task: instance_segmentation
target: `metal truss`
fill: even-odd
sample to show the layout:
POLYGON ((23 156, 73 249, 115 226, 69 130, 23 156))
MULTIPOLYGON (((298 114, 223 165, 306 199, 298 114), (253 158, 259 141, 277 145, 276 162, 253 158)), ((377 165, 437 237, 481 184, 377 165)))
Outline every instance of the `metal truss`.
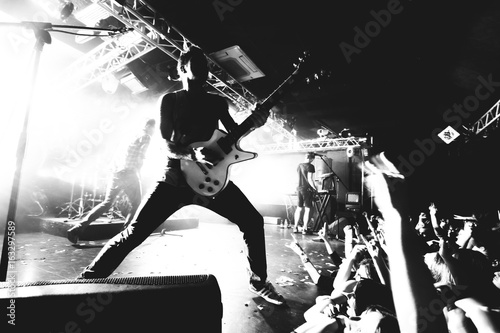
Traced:
POLYGON ((327 151, 344 149, 350 147, 354 148, 361 147, 367 147, 370 145, 367 138, 353 137, 347 138, 319 139, 298 141, 285 143, 262 145, 257 146, 256 149, 258 152, 263 154, 268 153, 282 153, 301 152, 306 151, 310 152, 319 151, 327 151))
POLYGON ((500 100, 499 100, 475 123, 472 125, 472 129, 471 129, 474 134, 478 134, 489 126, 491 125, 500 118, 500 100))
MULTIPOLYGON (((156 48, 162 51, 171 58, 177 61, 185 46, 189 47, 193 44, 176 29, 168 24, 167 20, 163 17, 144 1, 135 1, 133 8, 119 5, 113 0, 92 0, 92 1, 133 31, 127 33, 123 36, 112 38, 85 55, 71 67, 76 75, 68 75, 68 77, 77 78, 81 86, 85 86, 107 75, 156 48), (129 41, 127 45, 120 43, 120 39, 132 34, 138 38, 133 41, 129 41)), ((233 78, 207 55, 209 70, 207 82, 212 88, 227 98, 241 111, 252 110, 258 102, 258 98, 233 78)), ((296 140, 296 136, 272 119, 269 119, 266 125, 283 135, 290 140, 296 140)))
POLYGON ((153 44, 149 43, 134 31, 132 31, 123 35, 111 37, 90 52, 73 63, 67 70, 70 74, 65 75, 66 80, 72 79, 73 84, 76 84, 77 89, 81 89, 120 69, 127 64, 141 57, 155 48, 153 44))

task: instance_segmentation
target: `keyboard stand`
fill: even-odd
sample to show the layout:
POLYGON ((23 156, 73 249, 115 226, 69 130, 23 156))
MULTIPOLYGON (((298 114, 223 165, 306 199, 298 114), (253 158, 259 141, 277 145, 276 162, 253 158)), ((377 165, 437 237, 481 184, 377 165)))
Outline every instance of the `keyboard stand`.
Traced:
POLYGON ((330 203, 331 199, 335 194, 335 190, 326 190, 322 191, 318 191, 318 193, 320 197, 320 202, 319 209, 316 205, 317 211, 318 209, 318 214, 315 221, 313 229, 313 232, 317 232, 321 229, 324 215, 325 215, 326 209, 330 203))

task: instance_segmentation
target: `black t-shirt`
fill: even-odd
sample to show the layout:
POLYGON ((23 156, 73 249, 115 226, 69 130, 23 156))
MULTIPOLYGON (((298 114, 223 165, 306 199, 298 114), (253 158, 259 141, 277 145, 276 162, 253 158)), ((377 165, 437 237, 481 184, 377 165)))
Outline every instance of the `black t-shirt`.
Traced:
POLYGON ((313 164, 309 163, 302 163, 298 165, 297 170, 298 176, 299 178, 297 190, 305 190, 309 188, 311 188, 311 186, 308 181, 308 173, 313 173, 315 172, 315 168, 313 164))
MULTIPOLYGON (((199 142, 208 141, 212 136, 215 130, 219 128, 219 120, 228 131, 234 128, 236 124, 228 112, 228 105, 226 100, 222 97, 218 95, 208 93, 196 94, 196 96, 189 96, 189 92, 182 90, 177 92, 164 95, 162 99, 160 108, 161 116, 160 128, 162 137, 167 141, 176 145, 187 146, 195 142, 199 142)), ((178 160, 170 159, 165 171, 164 181, 175 186, 187 186, 179 165, 178 160)))
POLYGON ((235 125, 228 112, 228 106, 226 100, 222 97, 218 95, 208 93, 202 94, 197 94, 195 98, 190 98, 187 92, 183 90, 178 92, 165 95, 163 98, 161 108, 161 127, 162 137, 166 140, 177 144, 188 145, 194 142, 202 141, 206 141, 210 139, 215 129, 217 129, 221 120, 226 127, 235 125))

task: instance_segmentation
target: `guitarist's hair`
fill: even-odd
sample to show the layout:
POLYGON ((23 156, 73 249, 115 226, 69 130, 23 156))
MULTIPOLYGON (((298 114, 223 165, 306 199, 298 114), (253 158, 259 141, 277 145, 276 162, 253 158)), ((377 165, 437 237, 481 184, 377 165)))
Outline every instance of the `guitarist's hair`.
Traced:
POLYGON ((192 45, 185 51, 180 55, 178 59, 177 70, 179 74, 183 72, 183 67, 190 61, 194 59, 197 59, 194 61, 198 61, 203 63, 207 69, 206 72, 206 76, 204 79, 208 78, 208 66, 207 59, 204 53, 199 47, 192 45))

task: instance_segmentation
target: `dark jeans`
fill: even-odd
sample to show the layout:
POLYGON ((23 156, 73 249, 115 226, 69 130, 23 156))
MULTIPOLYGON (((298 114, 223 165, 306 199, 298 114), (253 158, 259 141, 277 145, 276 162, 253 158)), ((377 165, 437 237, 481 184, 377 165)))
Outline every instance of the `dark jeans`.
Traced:
POLYGON ((108 212, 116 200, 119 194, 123 191, 127 196, 131 206, 131 208, 125 220, 125 227, 132 220, 140 205, 142 196, 142 190, 139 175, 134 170, 121 170, 121 171, 114 173, 112 178, 107 186, 105 198, 103 202, 93 208, 80 223, 84 228, 96 220, 105 213, 108 212))
POLYGON ((107 243, 89 266, 84 269, 80 276, 82 278, 104 278, 109 276, 132 250, 142 243, 148 236, 176 211, 185 205, 196 204, 207 208, 235 223, 243 234, 243 238, 247 247, 247 255, 249 267, 250 282, 256 284, 267 281, 267 268, 263 217, 255 208, 237 186, 230 182, 224 190, 213 199, 197 195, 189 187, 176 187, 163 182, 159 182, 148 198, 144 200, 135 220, 124 230, 111 239, 107 243))

